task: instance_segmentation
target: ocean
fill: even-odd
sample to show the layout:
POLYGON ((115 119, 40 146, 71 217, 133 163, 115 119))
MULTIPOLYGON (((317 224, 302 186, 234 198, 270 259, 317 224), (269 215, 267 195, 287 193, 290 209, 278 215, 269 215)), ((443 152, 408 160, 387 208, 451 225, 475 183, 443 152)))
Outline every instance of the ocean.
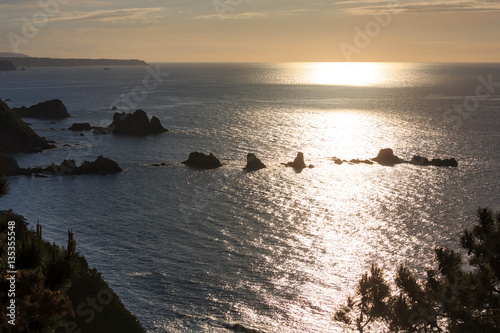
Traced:
POLYGON ((65 246, 68 228, 74 231, 78 251, 95 267, 149 332, 229 332, 228 327, 235 324, 265 332, 342 332, 342 328, 332 320, 336 308, 355 290, 358 279, 374 262, 385 269, 388 280, 399 265, 406 264, 419 276, 434 264, 434 249, 437 245, 459 250, 459 233, 476 222, 475 211, 479 206, 500 210, 500 64, 324 63, 277 63, 231 64, 164 63, 141 67, 93 67, 37 68, 0 74, 0 97, 12 107, 29 106, 50 99, 61 99, 73 117, 57 121, 25 119, 40 135, 57 142, 58 149, 15 156, 21 167, 45 166, 73 158, 78 164, 101 155, 115 160, 125 171, 115 175, 52 176, 43 178, 21 176, 10 178, 11 193, 0 200, 0 209, 10 209, 25 216, 33 227, 38 219, 44 228, 44 238, 65 246), (132 137, 67 131, 72 123, 90 122, 94 126, 110 126, 115 105, 120 113, 143 109, 150 116, 157 116, 170 132, 146 137, 132 137), (401 164, 392 167, 360 164, 334 164, 334 157, 346 160, 374 158, 381 148, 392 148, 395 154, 409 161, 415 154, 431 158, 455 158, 460 165, 456 168, 401 164), (224 167, 203 172, 181 164, 194 151, 215 154, 224 167), (293 160, 298 151, 303 152, 307 163, 315 166, 299 173, 280 164, 293 160), (256 154, 268 168, 248 173, 243 170, 248 152, 256 154))

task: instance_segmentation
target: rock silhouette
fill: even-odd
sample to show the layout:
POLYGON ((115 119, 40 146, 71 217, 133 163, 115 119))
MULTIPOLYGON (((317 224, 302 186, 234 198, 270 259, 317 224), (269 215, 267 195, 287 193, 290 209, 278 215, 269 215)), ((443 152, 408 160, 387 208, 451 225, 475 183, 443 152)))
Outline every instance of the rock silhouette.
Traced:
POLYGON ((267 167, 265 165, 257 158, 255 154, 251 153, 250 152, 247 156, 247 164, 245 168, 244 169, 248 171, 256 171, 267 167))
POLYGON ((55 146, 51 145, 49 141, 39 136, 22 120, 11 110, 7 104, 0 100, 0 147, 2 147, 3 153, 37 152, 47 149, 56 148, 55 146))
POLYGON ((371 160, 373 160, 378 163, 385 166, 392 166, 396 164, 403 163, 404 161, 398 157, 394 155, 393 151, 390 147, 385 149, 381 149, 376 157, 371 160))
POLYGON ((142 136, 152 134, 156 134, 165 132, 169 131, 163 127, 161 123, 157 117, 153 117, 150 122, 146 113, 142 110, 136 110, 133 114, 127 113, 115 113, 113 117, 113 121, 110 127, 112 133, 126 135, 142 136))
POLYGON ((53 163, 49 166, 44 168, 40 167, 20 168, 16 160, 10 157, 5 158, 4 163, 5 173, 10 176, 19 175, 39 175, 45 173, 49 173, 57 175, 72 175, 95 174, 111 174, 121 172, 122 170, 116 162, 110 159, 99 156, 95 161, 91 162, 87 161, 83 162, 81 166, 77 166, 74 160, 65 160, 59 165, 53 163))
POLYGON ((198 152, 191 152, 187 160, 183 162, 182 163, 189 166, 206 169, 212 169, 217 168, 222 166, 222 165, 218 159, 211 153, 208 155, 198 152))
POLYGON ((60 119, 69 118, 70 116, 67 109, 64 105, 61 100, 55 99, 40 103, 39 103, 28 108, 27 107, 15 108, 11 109, 20 117, 37 118, 56 119, 60 119))
POLYGON ((418 165, 426 166, 429 165, 435 166, 452 167, 456 167, 458 166, 458 162, 453 158, 449 159, 433 159, 429 161, 429 159, 425 157, 422 157, 417 155, 415 156, 414 156, 410 162, 411 164, 418 165))
POLYGON ((313 168, 313 165, 311 165, 307 166, 304 161, 304 156, 302 152, 298 152, 297 156, 296 157, 293 162, 289 162, 285 164, 287 167, 291 167, 295 169, 300 171, 305 168, 310 167, 308 168, 313 168))
POLYGON ((92 127, 89 123, 74 123, 69 129, 69 130, 76 131, 89 131, 93 128, 92 127))

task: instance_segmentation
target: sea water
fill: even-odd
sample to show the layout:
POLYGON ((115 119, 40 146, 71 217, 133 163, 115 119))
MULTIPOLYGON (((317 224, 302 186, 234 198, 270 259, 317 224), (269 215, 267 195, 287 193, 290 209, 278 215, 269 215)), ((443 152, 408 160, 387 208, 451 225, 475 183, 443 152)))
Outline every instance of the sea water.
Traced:
POLYGON ((389 279, 400 264, 408 265, 418 276, 433 265, 436 245, 458 249, 460 231, 475 224, 475 211, 480 205, 500 210, 499 151, 500 101, 500 64, 306 63, 246 64, 179 64, 165 63, 139 67, 114 67, 105 71, 99 67, 37 68, 0 74, 0 97, 12 107, 29 106, 50 99, 61 99, 73 117, 59 121, 25 119, 40 135, 57 142, 58 148, 40 153, 14 156, 22 167, 45 166, 73 158, 78 164, 101 155, 115 160, 125 171, 115 175, 52 176, 43 178, 21 176, 10 178, 11 193, 0 200, 0 207, 24 215, 33 226, 40 219, 46 239, 64 246, 68 228, 74 231, 78 251, 95 267, 149 332, 227 332, 228 327, 236 323, 265 332, 341 332, 341 327, 331 319, 336 309, 355 289, 358 278, 374 263, 384 268, 389 279), (72 123, 90 122, 93 126, 109 126, 115 112, 130 112, 140 108, 157 117, 170 132, 141 138, 67 131, 72 123), (392 148, 397 156, 409 161, 415 154, 431 158, 455 158, 460 165, 456 168, 403 164, 392 167, 360 164, 334 164, 333 157, 345 160, 374 158, 381 148, 392 148), (215 170, 197 170, 180 164, 192 151, 213 152, 225 166, 215 170), (255 153, 268 168, 250 174, 243 170, 247 153, 255 153), (297 172, 280 164, 293 160, 299 150, 314 167, 297 172))

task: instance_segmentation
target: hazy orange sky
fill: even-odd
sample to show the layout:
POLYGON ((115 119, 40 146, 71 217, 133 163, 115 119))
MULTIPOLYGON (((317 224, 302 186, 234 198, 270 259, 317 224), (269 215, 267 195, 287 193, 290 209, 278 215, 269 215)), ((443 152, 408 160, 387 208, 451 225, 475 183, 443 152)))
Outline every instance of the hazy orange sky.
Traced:
POLYGON ((500 62, 500 0, 470 1, 466 0, 410 1, 347 0, 343 1, 303 0, 95 0, 2 0, 0 7, 0 52, 18 52, 42 57, 115 58, 125 59, 136 58, 151 62, 188 61, 208 62, 221 61, 269 62, 292 61, 307 62, 321 61, 334 62, 338 61, 485 62, 500 62))

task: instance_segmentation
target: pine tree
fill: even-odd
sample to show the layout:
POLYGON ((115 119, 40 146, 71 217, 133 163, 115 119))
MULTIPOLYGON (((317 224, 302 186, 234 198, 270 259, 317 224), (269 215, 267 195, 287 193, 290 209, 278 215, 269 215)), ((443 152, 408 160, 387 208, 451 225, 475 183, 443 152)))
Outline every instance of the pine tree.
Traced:
POLYGON ((468 258, 466 266, 461 254, 449 249, 439 247, 435 249, 437 268, 427 271, 426 278, 420 281, 415 278, 409 269, 403 266, 399 267, 393 285, 389 285, 384 279, 382 270, 374 265, 369 273, 363 275, 360 281, 355 295, 347 299, 346 304, 340 307, 334 315, 334 320, 362 333, 374 325, 385 327, 388 332, 500 332, 500 213, 486 208, 481 208, 477 210, 478 223, 474 228, 464 230, 460 237, 461 246, 467 251, 468 258))

